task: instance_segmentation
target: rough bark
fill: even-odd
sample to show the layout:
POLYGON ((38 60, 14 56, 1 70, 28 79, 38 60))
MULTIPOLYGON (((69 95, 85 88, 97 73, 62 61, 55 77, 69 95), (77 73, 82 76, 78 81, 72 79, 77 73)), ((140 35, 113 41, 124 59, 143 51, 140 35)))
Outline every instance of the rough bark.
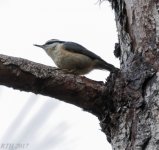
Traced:
POLYGON ((103 116, 101 120, 101 126, 106 135, 114 150, 159 150, 159 72, 158 74, 159 65, 159 1, 155 0, 109 0, 112 4, 112 6, 115 11, 115 15, 119 41, 120 49, 119 45, 115 52, 120 59, 121 69, 121 76, 117 78, 112 93, 112 102, 115 108, 111 113, 106 112, 103 116))

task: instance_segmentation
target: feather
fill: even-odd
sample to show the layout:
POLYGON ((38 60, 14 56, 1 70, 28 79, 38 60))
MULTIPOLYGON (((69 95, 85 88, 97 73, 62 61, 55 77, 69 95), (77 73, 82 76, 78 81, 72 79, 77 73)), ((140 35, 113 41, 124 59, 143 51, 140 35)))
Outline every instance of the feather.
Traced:
POLYGON ((102 58, 90 51, 81 45, 73 42, 65 42, 63 45, 63 47, 64 49, 69 51, 72 52, 82 54, 87 56, 91 58, 92 59, 97 59, 102 60, 102 58))

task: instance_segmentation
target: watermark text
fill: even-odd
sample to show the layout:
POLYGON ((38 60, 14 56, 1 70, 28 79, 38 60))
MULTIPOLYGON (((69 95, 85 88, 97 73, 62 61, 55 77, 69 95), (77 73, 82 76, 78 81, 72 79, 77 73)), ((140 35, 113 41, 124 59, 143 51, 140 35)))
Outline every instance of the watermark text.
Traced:
POLYGON ((29 145, 28 143, 0 143, 0 150, 3 150, 1 149, 6 150, 17 150, 20 149, 18 150, 22 149, 26 149, 30 146, 29 145))

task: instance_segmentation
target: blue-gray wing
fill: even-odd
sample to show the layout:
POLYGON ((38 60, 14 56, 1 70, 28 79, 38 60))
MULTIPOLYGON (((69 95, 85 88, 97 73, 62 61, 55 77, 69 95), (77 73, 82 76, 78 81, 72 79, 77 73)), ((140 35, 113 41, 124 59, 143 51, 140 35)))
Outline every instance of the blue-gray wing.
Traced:
POLYGON ((86 48, 79 44, 72 42, 65 42, 63 46, 65 47, 63 48, 71 52, 82 54, 87 56, 91 58, 92 59, 98 59, 102 60, 101 57, 98 56, 92 52, 86 49, 86 48))

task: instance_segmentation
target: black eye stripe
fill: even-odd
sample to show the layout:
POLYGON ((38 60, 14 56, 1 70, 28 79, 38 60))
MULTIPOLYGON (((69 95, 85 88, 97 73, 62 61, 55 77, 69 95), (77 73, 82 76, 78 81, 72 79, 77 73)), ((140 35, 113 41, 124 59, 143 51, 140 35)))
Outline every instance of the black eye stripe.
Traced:
POLYGON ((64 41, 54 40, 49 40, 51 41, 47 41, 45 44, 45 45, 49 45, 55 43, 64 43, 64 41))
POLYGON ((58 41, 48 41, 50 42, 46 42, 45 45, 53 44, 54 43, 58 41))

